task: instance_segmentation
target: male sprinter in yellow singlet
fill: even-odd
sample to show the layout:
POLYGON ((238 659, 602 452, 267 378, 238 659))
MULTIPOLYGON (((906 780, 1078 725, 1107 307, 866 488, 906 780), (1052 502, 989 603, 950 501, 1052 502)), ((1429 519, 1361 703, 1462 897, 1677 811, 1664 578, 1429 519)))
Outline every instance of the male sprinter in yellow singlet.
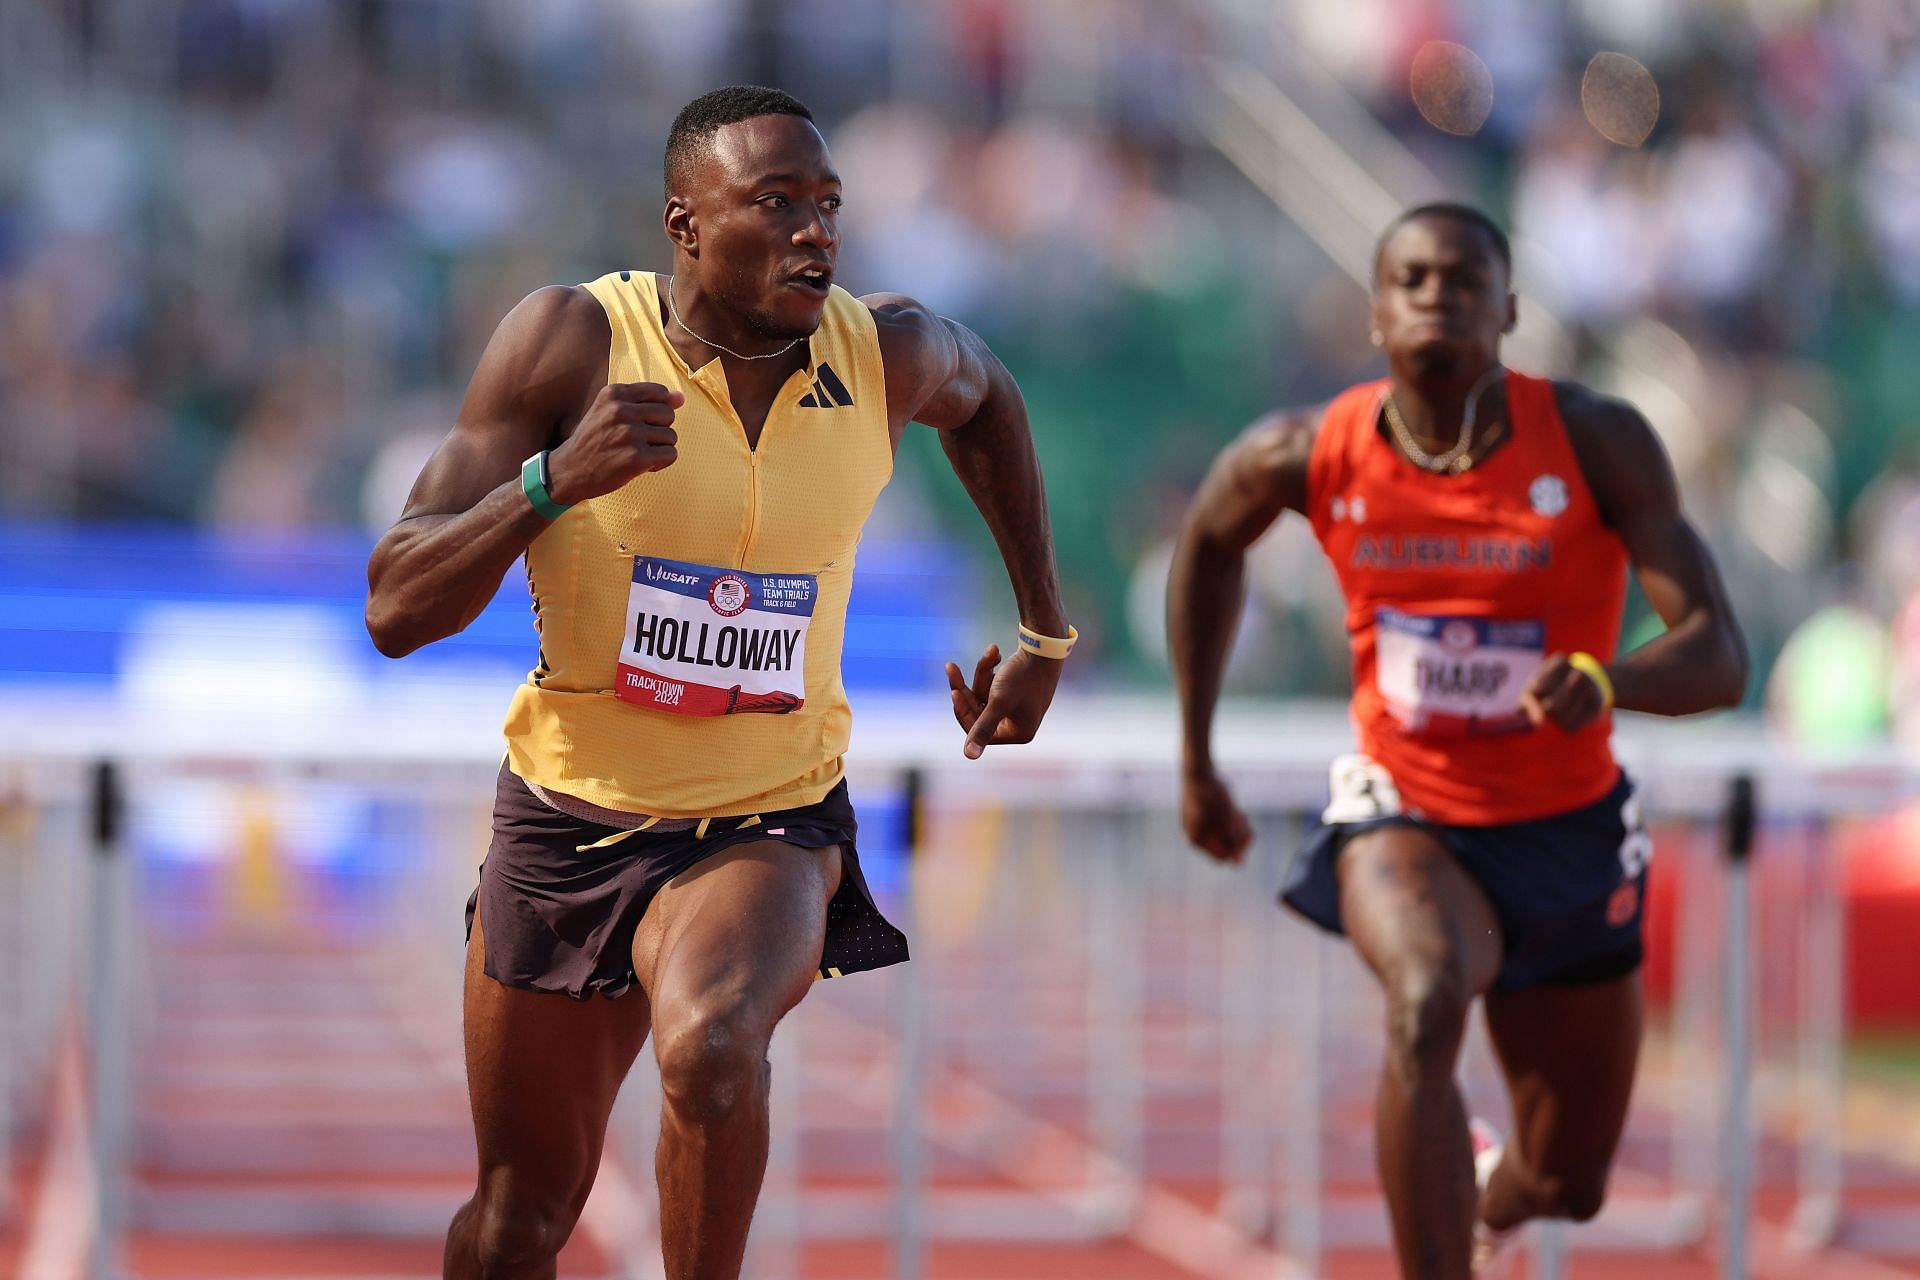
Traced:
POLYGON ((1515 318, 1507 238, 1483 212, 1438 204, 1409 211, 1388 228, 1376 255, 1371 321, 1391 374, 1312 408, 1259 420, 1217 461, 1190 511, 1172 570, 1169 631, 1183 707, 1186 833, 1208 855, 1238 862, 1251 835, 1210 757, 1211 720, 1243 594, 1245 549, 1287 509, 1306 516, 1332 562, 1347 602, 1359 752, 1334 763, 1331 803, 1289 871, 1283 901, 1316 923, 1348 935, 1386 995, 1386 1059, 1376 1109, 1377 1156, 1402 1273, 1416 1280, 1457 1280, 1508 1231, 1533 1216, 1588 1218, 1598 1211, 1630 1097, 1641 1037, 1640 922, 1649 849, 1635 795, 1609 750, 1613 708, 1680 716, 1738 702, 1746 683, 1747 653, 1708 551, 1682 514, 1671 467, 1646 421, 1626 403, 1504 369, 1498 347, 1515 318), (1471 1002, 1479 997, 1512 1100, 1515 1130, 1503 1149, 1487 1139, 1477 1162, 1454 1072, 1471 1002), (1659 639, 1615 657, 1629 565, 1668 628, 1659 639))
POLYGON ((841 762, 851 721, 838 669, 858 538, 910 420, 931 424, 1002 550, 1019 610, 1021 647, 1005 662, 989 647, 969 683, 947 668, 966 753, 1031 739, 1050 703, 1073 632, 1062 613, 1041 479, 1021 396, 1008 372, 974 334, 897 294, 856 299, 833 285, 842 187, 806 107, 779 91, 735 86, 697 98, 676 119, 667 143, 665 229, 675 251, 673 276, 622 270, 581 287, 540 289, 506 316, 482 357, 457 422, 371 559, 367 627, 381 651, 395 657, 462 629, 484 607, 517 557, 526 556, 540 642, 539 664, 512 700, 491 845, 472 904, 464 1005, 469 1083, 479 1151, 479 1187, 449 1228, 443 1274, 454 1280, 550 1278, 594 1179, 614 1094, 651 1030, 665 1097, 657 1164, 666 1273, 673 1280, 737 1277, 767 1155, 770 1034, 816 978, 904 961, 906 940, 874 910, 860 872, 841 762))

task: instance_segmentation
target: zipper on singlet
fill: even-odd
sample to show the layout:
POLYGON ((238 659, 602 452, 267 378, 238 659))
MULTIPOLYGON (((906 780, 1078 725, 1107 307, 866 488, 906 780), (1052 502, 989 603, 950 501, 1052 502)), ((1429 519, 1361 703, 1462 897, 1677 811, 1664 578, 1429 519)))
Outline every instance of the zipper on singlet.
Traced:
POLYGON ((760 507, 760 495, 759 450, 749 450, 749 465, 745 515, 739 553, 736 560, 737 567, 745 569, 759 521, 760 507))
MULTIPOLYGON (((790 376, 776 395, 763 420, 757 445, 746 445, 749 462, 745 520, 736 567, 746 569, 761 514, 761 479, 759 463, 767 441, 767 434, 774 426, 773 421, 781 406, 790 400, 794 378, 804 379, 805 369, 790 376)), ((746 438, 744 426, 729 397, 726 401, 726 408, 744 445, 746 438)))

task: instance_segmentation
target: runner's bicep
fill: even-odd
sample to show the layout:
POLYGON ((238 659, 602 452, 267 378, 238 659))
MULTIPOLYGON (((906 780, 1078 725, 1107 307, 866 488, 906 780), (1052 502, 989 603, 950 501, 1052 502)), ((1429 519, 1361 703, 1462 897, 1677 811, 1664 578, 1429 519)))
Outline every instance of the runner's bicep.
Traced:
POLYGON ((403 523, 434 516, 454 516, 471 509, 495 489, 517 475, 524 459, 539 448, 544 436, 531 432, 474 429, 464 424, 456 426, 433 451, 413 485, 400 518, 403 523))
POLYGON ((1731 616, 1724 588, 1708 548, 1683 512, 1677 476, 1666 450, 1645 417, 1624 402, 1598 399, 1588 411, 1590 429, 1578 437, 1583 468, 1603 518, 1621 541, 1649 603, 1670 629, 1695 616, 1731 616))
POLYGON ((952 430, 976 419, 982 407, 996 396, 1017 398, 1019 393, 1004 365, 979 336, 963 325, 943 317, 935 317, 936 326, 947 336, 938 347, 938 372, 913 419, 938 430, 952 430))
POLYGON ((1683 514, 1676 510, 1623 522, 1618 531, 1627 550, 1637 578, 1651 606, 1670 629, 1700 614, 1731 616, 1725 588, 1704 541, 1683 514))
POLYGON ((1194 500, 1189 517, 1189 533, 1221 549, 1238 552, 1250 546, 1288 509, 1304 506, 1305 468, 1298 462, 1286 422, 1270 418, 1252 426, 1213 463, 1194 500))
POLYGON ((908 296, 896 294, 873 294, 862 298, 874 315, 886 382, 889 417, 897 429, 910 421, 919 421, 936 428, 954 426, 970 419, 978 404, 977 394, 969 401, 967 393, 978 389, 966 376, 969 372, 959 338, 959 328, 908 296))
POLYGON ((536 291, 510 311, 495 330, 477 363, 454 426, 428 459, 409 496, 403 519, 433 514, 457 514, 469 509, 501 484, 513 478, 528 455, 554 443, 562 424, 582 413, 605 382, 612 333, 600 304, 583 289, 553 287, 536 291))

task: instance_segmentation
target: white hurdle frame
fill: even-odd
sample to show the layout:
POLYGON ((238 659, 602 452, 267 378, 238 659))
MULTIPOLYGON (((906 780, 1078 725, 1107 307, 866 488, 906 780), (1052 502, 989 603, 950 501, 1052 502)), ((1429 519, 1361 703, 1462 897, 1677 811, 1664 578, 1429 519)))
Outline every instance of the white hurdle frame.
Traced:
MULTIPOLYGON (((1119 1176, 1108 1193, 1088 1198, 1076 1236, 1118 1235, 1131 1227, 1144 1183, 1144 1113, 1150 1081, 1143 1061, 1137 907, 1140 817, 1176 803, 1170 708, 1122 703, 1075 706, 1063 699, 1038 747, 991 751, 983 762, 965 763, 930 711, 873 715, 848 762, 858 779, 919 777, 924 801, 956 806, 987 798, 1016 812, 1066 805, 1109 816, 1106 860, 1114 873, 1087 886, 1103 905, 1089 924, 1096 956, 1088 1008, 1101 1069, 1089 1072, 1092 1142, 1119 1176)), ((1234 1195, 1221 1217, 1252 1237, 1272 1228, 1285 1246, 1285 1274, 1310 1274, 1326 1248, 1355 1243, 1348 1214, 1328 1215, 1317 1135, 1327 1083, 1317 1047, 1325 1036, 1326 942, 1304 944, 1305 961, 1257 1001, 1225 975, 1224 1007, 1271 1022, 1278 1004, 1308 1033, 1276 1089, 1229 1092, 1224 1105, 1263 1125, 1264 1141, 1222 1142, 1221 1182, 1234 1195), (1276 1197, 1269 1211, 1251 1207, 1246 1191, 1264 1178, 1276 1197), (1288 1149, 1270 1160, 1271 1142, 1284 1135, 1288 1149)), ((1721 823, 1733 778, 1751 778, 1769 826, 1799 815, 1880 812, 1920 794, 1920 768, 1887 752, 1813 766, 1795 762, 1756 733, 1635 734, 1625 753, 1654 815, 1721 823)), ((129 1210, 126 1141, 130 1108, 132 892, 109 786, 97 785, 92 919, 126 924, 104 932, 125 945, 95 953, 88 1009, 95 1157, 101 1192, 96 1277, 120 1280, 119 1245, 129 1210)), ((1723 992, 1720 1099, 1726 1161, 1712 1188, 1692 1186, 1683 1166, 1676 1194, 1639 1211, 1648 1216, 1624 1241, 1588 1227, 1550 1233, 1541 1244, 1548 1261, 1589 1249, 1684 1244, 1699 1236, 1692 1192, 1714 1190, 1726 1273, 1736 1274, 1751 1224, 1745 1161, 1731 1157, 1752 1144, 1746 962, 1752 951, 1743 869, 1722 879, 1728 986, 1723 992)), ((144 773, 189 761, 241 772, 297 766, 349 779, 416 768, 437 779, 486 764, 470 735, 450 733, 430 745, 407 738, 279 742, 267 756, 223 756, 202 741, 185 749, 127 734, 60 752, 13 755, 42 771, 102 766, 94 776, 124 780, 136 806, 144 773)), ((925 1243, 953 1236, 952 1210, 927 1183, 924 1144, 927 1073, 925 1005, 907 986, 898 1001, 894 1192, 861 1219, 895 1241, 898 1276, 922 1275, 925 1243)), ((1268 713, 1228 717, 1220 744, 1267 835, 1318 805, 1326 762, 1342 745, 1324 720, 1268 713)), ((1814 894, 1806 943, 1811 1016, 1801 1028, 1811 1102, 1830 1116, 1844 1063, 1845 1012, 1831 994, 1844 989, 1844 920, 1835 883, 1814 894)), ((1811 1248, 1873 1229, 1846 1206, 1834 1125, 1809 1125, 1801 1156, 1801 1221, 1811 1248)), ((1014 1214, 1013 1228, 1039 1227, 1037 1238, 1066 1239, 1046 1215, 1014 1214)), ((1242 1054, 1263 1041, 1226 1026, 1223 1053, 1242 1054)), ((770 1208, 774 1219, 805 1239, 809 1215, 770 1208)), ((1384 1216, 1374 1211, 1368 1237, 1384 1242, 1384 1216)), ((1264 881, 1252 910, 1273 913, 1264 881)), ((838 1235, 867 1234, 841 1213, 838 1235)), ((1273 941, 1261 939, 1252 953, 1275 955, 1273 941)))

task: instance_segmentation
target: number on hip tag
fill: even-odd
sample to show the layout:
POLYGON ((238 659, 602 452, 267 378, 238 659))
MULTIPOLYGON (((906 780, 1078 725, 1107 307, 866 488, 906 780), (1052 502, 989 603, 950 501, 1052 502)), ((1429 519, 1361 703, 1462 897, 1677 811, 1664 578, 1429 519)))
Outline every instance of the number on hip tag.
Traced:
POLYGON ((1364 754, 1340 755, 1331 765, 1329 779, 1331 798, 1322 815, 1322 822, 1331 825, 1367 821, 1402 814, 1402 803, 1393 780, 1384 769, 1364 754))

